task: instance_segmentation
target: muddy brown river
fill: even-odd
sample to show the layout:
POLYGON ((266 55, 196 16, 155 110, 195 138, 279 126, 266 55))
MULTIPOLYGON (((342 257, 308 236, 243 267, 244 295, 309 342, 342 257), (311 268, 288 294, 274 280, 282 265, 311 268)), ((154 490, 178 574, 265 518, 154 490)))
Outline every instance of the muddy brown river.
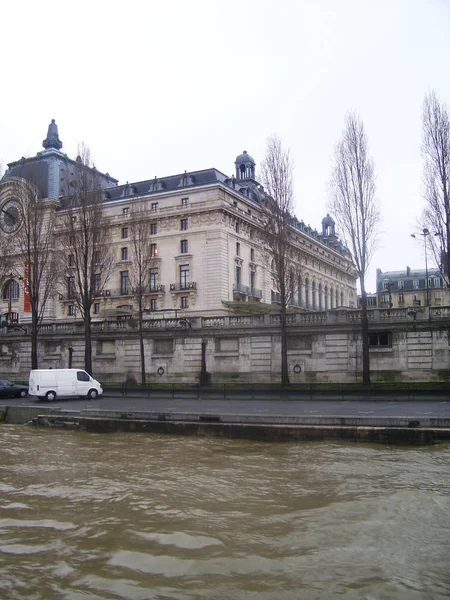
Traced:
POLYGON ((450 596, 450 445, 405 448, 336 443, 268 444, 244 441, 131 434, 100 435, 32 429, 25 426, 0 425, 0 599, 32 599, 97 600, 284 599, 447 600, 450 596))

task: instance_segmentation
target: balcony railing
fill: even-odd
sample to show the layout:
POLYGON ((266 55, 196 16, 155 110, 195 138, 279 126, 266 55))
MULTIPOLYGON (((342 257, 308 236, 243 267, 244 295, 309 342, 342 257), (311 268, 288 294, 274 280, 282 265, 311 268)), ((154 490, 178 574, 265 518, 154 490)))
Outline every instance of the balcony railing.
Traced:
POLYGON ((234 283, 233 286, 233 292, 235 292, 250 296, 257 298, 262 298, 262 290, 255 288, 250 287, 240 283, 234 283))
POLYGON ((177 283, 171 283, 170 286, 170 291, 178 292, 183 291, 196 290, 196 282, 181 282, 177 283))
POLYGON ((149 293, 164 293, 165 291, 165 286, 161 284, 155 285, 150 284, 149 287, 149 293))

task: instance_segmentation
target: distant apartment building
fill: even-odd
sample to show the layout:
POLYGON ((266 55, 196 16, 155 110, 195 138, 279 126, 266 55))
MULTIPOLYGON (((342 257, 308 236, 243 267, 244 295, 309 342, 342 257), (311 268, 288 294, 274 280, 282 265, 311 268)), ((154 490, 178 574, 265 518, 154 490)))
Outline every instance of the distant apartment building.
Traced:
MULTIPOLYGON (((377 268, 376 275, 376 303, 379 308, 404 308, 433 306, 450 306, 450 290, 446 287, 441 273, 438 269, 414 270, 408 267, 403 271, 392 271, 384 272, 377 268)), ((374 303, 374 297, 372 293, 370 302, 374 303)))

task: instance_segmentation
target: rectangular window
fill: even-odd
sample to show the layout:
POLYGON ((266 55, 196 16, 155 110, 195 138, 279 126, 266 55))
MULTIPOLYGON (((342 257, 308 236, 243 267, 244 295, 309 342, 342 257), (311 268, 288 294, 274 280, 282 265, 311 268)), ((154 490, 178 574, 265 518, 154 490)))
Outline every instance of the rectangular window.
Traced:
POLYGON ((180 265, 180 285, 181 289, 188 289, 189 287, 189 265, 180 265))
POLYGON ((403 293, 399 293, 398 301, 403 304, 404 302, 404 295, 403 293))
POLYGON ((123 227, 122 230, 122 239, 127 239, 128 237, 128 227, 123 227))
POLYGON ((129 293, 129 274, 128 270, 124 271, 120 271, 120 286, 121 294, 124 295, 129 293))
POLYGON ((236 256, 240 256, 240 243, 238 242, 236 242, 236 256))
POLYGON ((369 347, 391 347, 392 343, 391 332, 381 332, 379 333, 373 333, 369 334, 369 347))
POLYGON ((151 235, 156 235, 157 233, 157 223, 155 222, 156 223, 151 223, 150 230, 151 235))
POLYGON ((124 207, 122 211, 124 216, 127 216, 129 213, 129 207, 124 207))
POLYGON ((68 308, 68 316, 76 317, 76 310, 75 305, 69 305, 68 308))
POLYGON ((189 307, 188 298, 188 296, 181 296, 181 308, 183 308, 185 309, 189 307))
POLYGON ((252 271, 250 273, 250 286, 252 289, 252 291, 255 287, 255 273, 256 272, 252 271))
POLYGON ((75 223, 77 219, 77 217, 76 216, 72 216, 72 222, 75 223))
POLYGON ((418 279, 414 279, 413 282, 413 288, 415 289, 419 289, 419 281, 418 279))
POLYGON ((152 203, 151 204, 151 209, 152 211, 156 211, 158 208, 158 202, 154 202, 152 203))
POLYGON ((158 269, 154 268, 150 269, 150 291, 155 291, 157 290, 158 282, 158 269))
POLYGON ((253 261, 255 260, 255 252, 253 248, 250 251, 250 260, 253 261))
POLYGON ((404 280, 399 280, 398 283, 398 289, 404 289, 404 280))
POLYGON ((185 207, 188 206, 189 202, 189 198, 182 198, 181 201, 181 206, 185 207))
POLYGON ((181 253, 188 253, 188 240, 181 240, 181 245, 180 243, 181 249, 180 247, 181 253))
POLYGON ((95 244, 99 244, 100 242, 100 232, 98 231, 97 230, 94 234, 94 242, 95 244))
POLYGON ((128 260, 128 249, 127 247, 123 247, 121 250, 121 260, 128 260))
POLYGON ((236 222, 235 227, 236 233, 238 233, 239 235, 240 231, 240 223, 238 222, 236 222))
POLYGON ((98 315, 100 312, 100 303, 94 303, 94 314, 98 315))
POLYGON ((236 284, 241 284, 241 267, 237 266, 236 269, 236 284))
POLYGON ((73 299, 75 296, 75 281, 74 277, 68 277, 67 280, 67 289, 68 297, 69 299, 73 299))
POLYGON ((75 264, 75 258, 73 254, 70 254, 68 258, 68 263, 69 267, 73 267, 75 264))
POLYGON ((152 243, 150 247, 150 256, 153 258, 157 257, 158 253, 157 245, 156 243, 152 243))
POLYGON ((95 250, 97 251, 94 251, 94 264, 99 265, 101 262, 101 253, 99 250, 95 250))
POLYGON ((155 311, 157 310, 157 300, 155 299, 151 299, 150 302, 150 311, 154 312, 155 311))
POLYGON ((94 276, 94 293, 95 295, 99 295, 101 287, 101 274, 99 273, 95 273, 94 276))
POLYGON ((183 231, 186 231, 188 228, 188 219, 186 218, 182 219, 181 219, 180 223, 182 232, 183 231))

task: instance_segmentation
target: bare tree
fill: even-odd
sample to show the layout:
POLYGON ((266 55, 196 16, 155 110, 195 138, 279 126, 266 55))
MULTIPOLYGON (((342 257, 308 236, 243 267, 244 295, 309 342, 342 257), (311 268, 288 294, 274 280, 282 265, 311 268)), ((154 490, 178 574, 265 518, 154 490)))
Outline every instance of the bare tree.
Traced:
POLYGON ((63 269, 68 298, 73 301, 84 322, 85 346, 84 366, 86 371, 92 375, 92 321, 91 310, 95 299, 100 296, 112 272, 113 266, 113 256, 109 243, 108 225, 104 217, 103 196, 99 179, 92 163, 89 148, 81 145, 74 170, 74 178, 69 184, 68 196, 62 200, 63 216, 63 231, 61 235, 61 242, 63 249, 63 269))
POLYGON ((342 137, 335 148, 334 165, 330 185, 332 197, 329 208, 335 215, 342 237, 352 253, 361 289, 362 321, 363 377, 363 383, 370 383, 369 340, 368 331, 367 298, 365 286, 365 279, 370 262, 377 245, 380 216, 379 207, 375 197, 375 177, 374 164, 368 153, 368 142, 363 123, 356 114, 349 113, 346 118, 346 122, 342 137))
POLYGON ((38 369, 38 336, 49 300, 55 294, 55 288, 59 275, 54 244, 55 236, 55 203, 50 200, 40 198, 39 191, 35 185, 22 179, 7 180, 14 186, 13 198, 10 202, 11 206, 6 208, 6 213, 5 217, 14 233, 11 237, 10 247, 14 262, 12 272, 14 276, 24 281, 24 312, 31 312, 31 369, 38 369))
POLYGON ((150 268, 154 261, 151 233, 151 224, 146 205, 140 205, 133 209, 129 223, 129 230, 131 241, 131 251, 130 259, 132 262, 132 267, 130 271, 130 278, 131 290, 137 304, 138 310, 138 322, 140 346, 141 368, 141 380, 142 384, 146 384, 145 354, 144 347, 143 324, 143 319, 145 303, 145 298, 149 291, 150 277, 150 268))
POLYGON ((424 220, 428 230, 436 234, 430 236, 428 241, 431 246, 436 263, 440 266, 444 278, 448 287, 450 280, 450 125, 449 112, 447 106, 440 103, 434 91, 425 95, 422 118, 423 132, 422 153, 424 160, 424 197, 426 201, 426 207, 424 213, 424 220))
POLYGON ((274 135, 268 139, 265 156, 261 165, 261 179, 267 195, 263 207, 263 215, 264 223, 262 236, 270 254, 272 266, 272 277, 279 294, 280 304, 281 354, 281 381, 284 385, 289 383, 289 378, 287 356, 287 332, 286 313, 290 298, 290 282, 292 275, 292 260, 291 225, 293 206, 293 192, 292 167, 289 150, 284 149, 279 138, 274 135))

